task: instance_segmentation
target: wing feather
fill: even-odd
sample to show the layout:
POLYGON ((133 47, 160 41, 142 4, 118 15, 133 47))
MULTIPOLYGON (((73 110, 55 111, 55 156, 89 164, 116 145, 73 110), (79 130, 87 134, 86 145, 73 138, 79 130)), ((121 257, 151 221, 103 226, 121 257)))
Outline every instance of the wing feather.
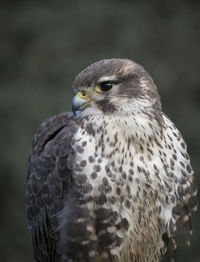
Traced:
POLYGON ((55 261, 59 260, 59 254, 57 250, 58 234, 58 217, 59 213, 63 207, 63 199, 67 192, 68 187, 71 180, 71 170, 68 164, 68 158, 73 153, 70 144, 73 136, 77 129, 77 124, 73 117, 70 113, 62 113, 62 114, 52 117, 43 122, 34 136, 32 147, 29 157, 26 173, 26 187, 25 187, 27 214, 28 225, 31 231, 35 261, 55 261))

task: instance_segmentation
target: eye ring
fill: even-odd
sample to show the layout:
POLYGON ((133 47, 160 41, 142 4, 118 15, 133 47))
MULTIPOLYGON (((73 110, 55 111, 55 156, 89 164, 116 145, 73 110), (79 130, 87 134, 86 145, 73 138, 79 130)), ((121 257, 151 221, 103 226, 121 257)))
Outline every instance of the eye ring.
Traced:
POLYGON ((114 84, 111 82, 104 82, 100 83, 99 87, 100 86, 101 91, 106 92, 113 88, 114 84))

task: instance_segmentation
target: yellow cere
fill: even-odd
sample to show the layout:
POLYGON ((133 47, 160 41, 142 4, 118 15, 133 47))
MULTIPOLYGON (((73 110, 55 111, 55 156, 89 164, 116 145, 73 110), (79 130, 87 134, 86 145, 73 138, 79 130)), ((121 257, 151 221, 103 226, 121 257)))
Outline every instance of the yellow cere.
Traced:
POLYGON ((91 99, 90 95, 85 91, 79 91, 77 94, 80 98, 90 101, 91 99))

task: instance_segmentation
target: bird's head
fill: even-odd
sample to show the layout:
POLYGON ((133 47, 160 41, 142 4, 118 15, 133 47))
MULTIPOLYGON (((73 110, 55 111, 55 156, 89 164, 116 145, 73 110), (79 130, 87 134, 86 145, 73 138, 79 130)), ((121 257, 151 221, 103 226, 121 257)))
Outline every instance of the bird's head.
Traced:
POLYGON ((149 75, 139 64, 127 59, 104 59, 89 66, 76 76, 73 86, 76 94, 73 99, 72 108, 75 115, 79 112, 84 116, 94 114, 111 114, 126 115, 132 112, 140 110, 138 109, 147 110, 151 110, 155 107, 156 110, 161 110, 159 95, 151 77, 149 75))

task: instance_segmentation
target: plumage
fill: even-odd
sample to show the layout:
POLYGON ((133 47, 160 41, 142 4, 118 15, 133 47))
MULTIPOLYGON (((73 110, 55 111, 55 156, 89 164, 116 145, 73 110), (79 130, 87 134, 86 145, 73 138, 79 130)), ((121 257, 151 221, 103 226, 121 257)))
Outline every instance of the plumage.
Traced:
POLYGON ((175 126, 162 111, 160 100, 156 87, 148 73, 139 65, 129 59, 110 59, 100 61, 86 68, 75 78, 74 88, 76 95, 73 100, 73 113, 62 113, 44 121, 34 136, 26 173, 26 199, 28 226, 32 235, 35 260, 44 262, 51 261, 117 261, 121 262, 136 261, 161 261, 166 253, 169 241, 172 241, 172 253, 176 247, 176 235, 180 229, 191 234, 191 211, 196 210, 196 190, 193 173, 185 143, 180 133, 175 126))

